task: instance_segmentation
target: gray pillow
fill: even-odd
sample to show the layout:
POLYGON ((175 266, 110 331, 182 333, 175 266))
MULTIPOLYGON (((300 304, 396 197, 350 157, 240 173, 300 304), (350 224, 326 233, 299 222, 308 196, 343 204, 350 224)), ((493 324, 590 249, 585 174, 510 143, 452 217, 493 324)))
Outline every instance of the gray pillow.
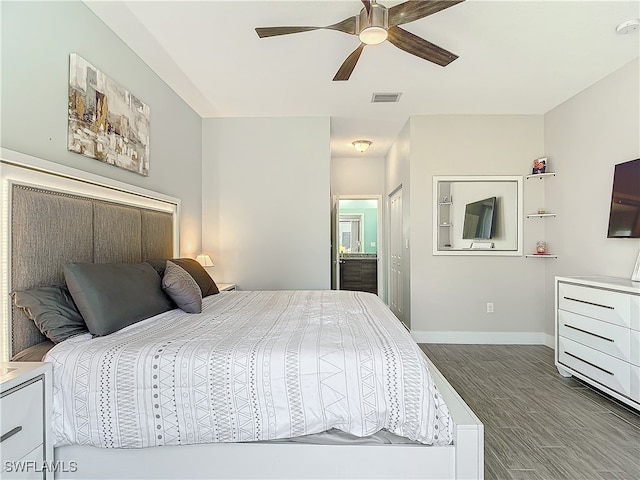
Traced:
MULTIPOLYGON (((13 362, 41 362, 46 354, 55 344, 51 341, 47 340, 23 350, 12 357, 11 360, 13 362)), ((89 332, 85 328, 85 333, 89 332)))
POLYGON ((172 261, 167 261, 166 266, 162 280, 162 288, 177 305, 179 308, 188 313, 200 313, 202 310, 202 297, 201 290, 198 284, 188 272, 172 261))
POLYGON ((27 316, 33 321, 42 334, 56 344, 76 335, 88 332, 84 319, 78 310, 66 286, 46 286, 44 287, 37 287, 22 291, 17 291, 12 293, 14 303, 17 307, 22 308, 27 316))
POLYGON ((107 264, 73 263, 65 265, 64 270, 65 279, 70 292, 91 333, 96 336, 107 335, 132 324, 174 308, 174 303, 162 292, 160 275, 147 263, 135 264, 107 264))
POLYGON ((162 278, 166 266, 166 262, 169 260, 181 267, 191 275, 200 287, 203 298, 210 295, 219 293, 219 290, 215 282, 200 263, 193 259, 189 258, 176 258, 172 259, 152 259, 146 260, 146 263, 150 264, 162 278))

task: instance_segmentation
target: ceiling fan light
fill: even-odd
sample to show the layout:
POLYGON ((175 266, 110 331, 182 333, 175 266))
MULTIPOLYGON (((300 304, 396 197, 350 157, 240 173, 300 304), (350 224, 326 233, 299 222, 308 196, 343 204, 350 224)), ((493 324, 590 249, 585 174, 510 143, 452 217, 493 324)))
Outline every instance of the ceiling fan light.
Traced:
POLYGON ((371 141, 367 140, 358 140, 353 142, 351 143, 358 152, 363 153, 369 148, 372 143, 371 141))
POLYGON ((369 26, 360 31, 359 37, 362 43, 369 45, 375 45, 379 44, 383 42, 387 39, 388 33, 386 29, 382 27, 378 26, 369 26))

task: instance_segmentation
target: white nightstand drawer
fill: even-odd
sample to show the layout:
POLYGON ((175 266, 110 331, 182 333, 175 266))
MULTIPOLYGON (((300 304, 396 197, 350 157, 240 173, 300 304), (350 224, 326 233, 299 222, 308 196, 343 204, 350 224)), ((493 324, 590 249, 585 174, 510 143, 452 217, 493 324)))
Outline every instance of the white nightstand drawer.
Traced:
POLYGON ((27 385, 10 390, 0 398, 0 409, 3 413, 0 417, 0 434, 4 438, 0 445, 0 457, 3 463, 7 461, 19 460, 43 443, 43 380, 39 379, 27 385))
POLYGON ((558 284, 558 308, 567 311, 590 317, 629 328, 631 325, 631 304, 630 295, 592 287, 572 285, 562 282, 558 284))
POLYGON ((566 311, 558 310, 558 334, 562 336, 603 352, 625 361, 630 361, 630 330, 626 328, 566 311))
POLYGON ((5 460, 2 461, 2 473, 1 478, 4 480, 41 480, 44 478, 45 472, 43 472, 44 466, 44 451, 41 445, 40 445, 23 457, 17 462, 7 465, 5 460))
POLYGON ((581 344, 559 336, 559 362, 579 372, 593 380, 620 393, 625 396, 630 397, 630 393, 631 365, 630 364, 581 344))

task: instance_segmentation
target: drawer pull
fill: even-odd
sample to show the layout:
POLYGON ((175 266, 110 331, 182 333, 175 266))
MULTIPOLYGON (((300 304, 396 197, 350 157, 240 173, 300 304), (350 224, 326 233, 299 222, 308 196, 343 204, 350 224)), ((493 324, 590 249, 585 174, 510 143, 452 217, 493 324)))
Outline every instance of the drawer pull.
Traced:
POLYGON ((614 373, 611 372, 600 367, 577 356, 565 351, 566 355, 570 356, 580 361, 600 370, 605 373, 610 374, 608 375, 614 376, 614 373))
POLYGON ((583 329, 578 328, 568 324, 565 324, 566 327, 569 328, 585 333, 590 335, 610 342, 615 343, 615 340, 596 334, 583 329))
POLYGON ((11 430, 1 436, 0 437, 0 443, 10 438, 21 431, 22 431, 23 427, 21 426, 17 426, 11 430))
POLYGON ((568 300, 586 304, 608 309, 615 310, 615 308, 611 306, 604 305, 583 300, 573 298, 565 296, 563 298, 566 300, 568 300))

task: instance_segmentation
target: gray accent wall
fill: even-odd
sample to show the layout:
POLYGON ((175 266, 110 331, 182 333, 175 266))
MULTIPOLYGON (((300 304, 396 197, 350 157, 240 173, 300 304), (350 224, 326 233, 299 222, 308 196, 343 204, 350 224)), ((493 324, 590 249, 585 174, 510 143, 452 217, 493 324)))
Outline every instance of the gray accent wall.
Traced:
MULTIPOLYGON (((432 255, 433 203, 432 184, 434 175, 527 175, 534 159, 544 154, 543 119, 541 115, 431 115, 411 117, 399 140, 387 157, 387 189, 389 194, 401 182, 403 186, 403 207, 409 211, 405 227, 408 243, 410 304, 410 326, 415 339, 425 342, 485 343, 542 343, 544 339, 544 261, 519 257, 485 256, 436 256, 432 255), (491 314, 486 313, 487 302, 494 303, 495 311, 491 314)), ((542 232, 538 224, 524 223, 524 249, 531 249, 542 232)), ((524 183, 525 210, 537 208, 539 201, 527 192, 536 185, 524 183)))
POLYGON ((0 5, 1 23, 1 147, 176 197, 181 199, 181 254, 194 257, 200 251, 201 235, 201 173, 202 141, 201 118, 172 90, 81 1, 25 2, 1 1, 0 5), (72 152, 67 152, 67 129, 69 62, 69 53, 77 53, 151 107, 150 175, 145 177, 72 152))

